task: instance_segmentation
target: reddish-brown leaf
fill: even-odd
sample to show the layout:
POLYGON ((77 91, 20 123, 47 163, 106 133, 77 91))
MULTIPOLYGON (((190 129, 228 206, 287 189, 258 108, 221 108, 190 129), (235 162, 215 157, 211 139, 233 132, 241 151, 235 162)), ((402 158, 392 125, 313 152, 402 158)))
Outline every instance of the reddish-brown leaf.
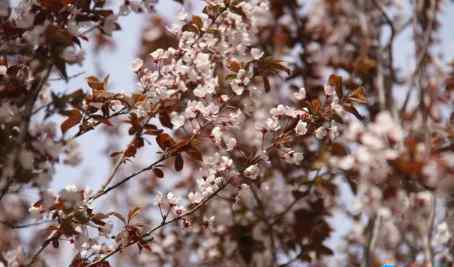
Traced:
POLYGON ((194 160, 199 161, 203 161, 203 157, 201 152, 196 148, 193 146, 191 146, 185 150, 185 154, 186 153, 194 160))
POLYGON ((175 145, 175 141, 173 140, 171 136, 166 133, 162 133, 157 136, 156 140, 158 144, 162 150, 165 150, 175 145))
POLYGON ((267 76, 263 76, 263 80, 265 88, 265 92, 270 92, 271 88, 271 85, 268 77, 267 76))
POLYGON ((65 134, 67 130, 68 130, 76 125, 81 121, 82 117, 82 116, 79 110, 72 110, 68 112, 68 117, 61 125, 61 131, 65 134))
POLYGON ((241 65, 237 60, 233 59, 229 61, 228 68, 232 71, 236 73, 241 69, 241 65))
POLYGON ((342 85, 342 77, 334 74, 330 75, 328 83, 328 84, 335 87, 336 93, 340 100, 343 96, 342 85))
POLYGON ((93 76, 90 76, 86 78, 88 84, 93 90, 100 91, 104 91, 105 89, 105 84, 104 82, 99 80, 97 77, 93 76))
POLYGON ((201 30, 203 27, 203 22, 201 18, 202 17, 197 16, 193 16, 192 19, 192 23, 196 26, 201 30))
POLYGON ((366 104, 367 104, 367 98, 363 87, 359 87, 353 91, 348 98, 352 101, 357 103, 366 104))
POLYGON ((169 114, 165 112, 161 112, 159 115, 159 120, 162 125, 170 129, 173 129, 173 123, 172 125, 171 120, 169 114))
POLYGON ((175 162, 174 166, 176 171, 181 171, 183 169, 184 165, 184 161, 182 155, 178 153, 175 158, 175 162))
POLYGON ((133 140, 128 146, 128 147, 125 152, 124 155, 126 158, 135 156, 137 152, 137 149, 143 146, 144 144, 143 138, 139 136, 136 136, 133 140))
POLYGON ((162 133, 163 131, 164 130, 160 129, 156 126, 152 124, 147 124, 146 126, 145 124, 144 130, 144 134, 153 135, 158 135, 162 133))
POLYGON ((164 176, 164 175, 163 171, 159 168, 155 168, 154 167, 153 172, 155 175, 156 176, 159 178, 163 178, 164 176))

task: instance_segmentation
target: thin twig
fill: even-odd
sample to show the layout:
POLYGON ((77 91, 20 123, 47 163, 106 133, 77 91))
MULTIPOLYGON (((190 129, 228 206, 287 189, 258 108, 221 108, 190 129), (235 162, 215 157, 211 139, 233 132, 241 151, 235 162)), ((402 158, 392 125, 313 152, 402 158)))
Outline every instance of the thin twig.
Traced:
POLYGON ((431 200, 430 213, 428 221, 428 226, 427 231, 426 242, 425 247, 426 247, 425 251, 426 255, 426 260, 430 262, 430 266, 428 267, 434 267, 435 265, 434 250, 433 252, 432 242, 433 232, 435 220, 436 202, 436 197, 433 195, 431 195, 431 200))
POLYGON ((55 237, 51 237, 51 238, 46 239, 42 245, 41 246, 39 250, 33 254, 33 255, 29 264, 25 266, 33 266, 33 265, 39 257, 41 253, 45 250, 52 241, 56 239, 55 237))
POLYGON ((367 242, 364 249, 363 256, 363 262, 362 267, 367 267, 371 266, 371 255, 374 249, 375 243, 378 236, 379 231, 381 223, 381 219, 380 215, 377 214, 372 216, 369 220, 368 227, 367 225, 366 233, 368 234, 367 238, 367 242))
MULTIPOLYGON (((72 79, 76 78, 86 73, 87 72, 84 71, 77 73, 70 76, 68 76, 66 80, 68 81, 72 79)), ((48 81, 57 81, 64 80, 64 79, 60 77, 55 77, 57 78, 49 78, 48 81)))
POLYGON ((277 261, 276 242, 275 240, 273 224, 271 223, 266 215, 265 210, 265 206, 260 198, 258 193, 257 190, 254 185, 251 185, 250 188, 253 195, 253 196, 258 204, 262 219, 266 225, 267 226, 267 230, 269 235, 272 252, 272 261, 271 266, 275 266, 275 265, 277 261))
POLYGON ((144 172, 150 170, 157 165, 168 158, 169 157, 163 156, 158 160, 154 162, 148 166, 125 177, 118 182, 100 191, 94 195, 88 200, 91 201, 95 200, 113 190, 119 187, 123 184, 127 182, 131 179, 144 172))
MULTIPOLYGON (((431 37, 435 21, 436 5, 436 1, 431 1, 432 5, 432 10, 428 27, 426 31, 420 53, 417 58, 416 67, 412 74, 410 78, 410 84, 402 106, 400 112, 400 113, 404 113, 407 107, 413 91, 412 89, 416 82, 416 79, 419 75, 422 69, 425 64, 423 64, 426 58, 428 53, 428 49, 431 42, 431 37)), ((414 21, 416 21, 417 14, 415 10, 414 21)), ((413 23, 416 24, 416 22, 413 23)))
POLYGON ((24 224, 16 225, 11 223, 7 221, 0 221, 0 223, 12 229, 20 229, 27 228, 35 226, 39 226, 44 224, 53 222, 53 220, 46 220, 38 222, 24 224))
MULTIPOLYGON (((210 200, 214 197, 228 185, 229 185, 232 179, 229 179, 221 186, 214 192, 209 196, 190 210, 172 219, 167 221, 167 217, 163 217, 163 219, 161 223, 145 233, 140 238, 145 242, 149 242, 153 240, 153 237, 145 239, 147 237, 151 235, 156 231, 165 226, 176 222, 186 217, 191 215, 204 206, 210 200)), ((107 254, 98 260, 88 265, 87 267, 93 267, 100 263, 105 261, 109 258, 123 249, 132 245, 133 245, 139 241, 135 240, 130 242, 124 247, 120 244, 117 248, 107 254)))

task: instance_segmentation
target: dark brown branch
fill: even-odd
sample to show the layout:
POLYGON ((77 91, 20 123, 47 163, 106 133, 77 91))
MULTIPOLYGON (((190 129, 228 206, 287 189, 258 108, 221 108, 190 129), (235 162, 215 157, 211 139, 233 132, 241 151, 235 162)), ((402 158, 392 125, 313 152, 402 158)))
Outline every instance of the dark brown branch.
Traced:
POLYGON ((11 223, 7 221, 0 221, 0 223, 12 229, 22 229, 31 227, 35 226, 39 226, 47 223, 54 222, 51 220, 45 220, 43 221, 32 223, 16 225, 11 223))
POLYGON ((119 187, 133 178, 147 171, 152 169, 157 165, 167 159, 169 158, 164 156, 158 160, 154 162, 148 166, 125 177, 118 182, 102 190, 90 198, 89 201, 91 201, 95 200, 113 190, 119 187))

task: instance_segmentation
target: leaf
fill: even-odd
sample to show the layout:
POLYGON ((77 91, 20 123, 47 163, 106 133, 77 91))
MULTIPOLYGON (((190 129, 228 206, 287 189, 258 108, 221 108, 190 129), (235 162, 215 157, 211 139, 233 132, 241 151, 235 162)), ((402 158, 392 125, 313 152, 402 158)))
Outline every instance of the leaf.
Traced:
POLYGON ((67 130, 68 130, 76 125, 81 121, 82 117, 82 116, 79 110, 74 110, 76 109, 69 111, 68 117, 61 125, 61 131, 65 134, 67 130))
POLYGON ((241 68, 241 64, 237 60, 233 59, 229 61, 228 68, 233 72, 237 73, 241 68))
POLYGON ((283 71, 290 75, 291 71, 285 64, 282 60, 277 60, 270 57, 265 57, 258 60, 256 64, 257 74, 263 76, 269 76, 278 74, 281 71, 283 71))
POLYGON ((203 22, 201 18, 202 17, 196 16, 192 16, 192 23, 196 26, 201 30, 203 27, 203 22))
POLYGON ((54 64, 57 69, 62 77, 67 82, 69 78, 67 72, 66 67, 66 63, 63 59, 59 58, 55 58, 54 60, 54 64))
POLYGON ((135 207, 135 208, 129 211, 128 214, 128 223, 141 212, 142 208, 138 207, 135 207))
POLYGON ((350 94, 349 99, 350 100, 353 102, 364 104, 366 104, 368 103, 366 95, 363 87, 359 87, 356 89, 350 94))
POLYGON ((94 214, 92 217, 92 219, 101 220, 108 218, 109 216, 108 214, 98 213, 94 214))
POLYGON ((168 113, 164 112, 161 112, 159 115, 159 120, 163 126, 164 126, 170 129, 173 129, 173 124, 171 123, 171 119, 168 113))
POLYGON ((348 151, 347 150, 342 144, 338 143, 333 143, 331 146, 331 151, 333 155, 338 156, 344 156, 348 155, 348 151))
POLYGON ((87 83, 91 89, 98 91, 105 91, 105 84, 104 82, 99 80, 97 77, 93 76, 90 76, 86 78, 87 83))
POLYGON ((157 136, 156 140, 158 144, 162 150, 165 150, 175 145, 175 142, 169 134, 165 133, 162 133, 157 136))
POLYGON ((199 33, 199 30, 199 29, 192 23, 193 22, 185 24, 182 28, 183 33, 184 31, 193 32, 197 34, 199 33))
POLYGON ((155 168, 154 167, 153 172, 155 175, 156 176, 159 178, 163 178, 164 176, 164 175, 163 171, 159 168, 155 168))
POLYGON ((269 77, 263 76, 263 80, 265 88, 265 92, 268 92, 266 93, 270 92, 271 88, 270 82, 268 78, 269 77))
POLYGON ((185 154, 186 153, 194 160, 199 161, 203 161, 203 157, 201 152, 196 148, 194 146, 190 146, 189 148, 185 150, 185 154))
POLYGON ((183 169, 184 165, 184 161, 182 155, 178 153, 175 158, 175 164, 174 166, 176 171, 181 171, 183 169))
POLYGON ((137 149, 143 146, 144 144, 143 138, 139 136, 136 136, 128 146, 124 154, 124 155, 126 158, 135 156, 137 152, 137 149))
POLYGON ((313 99, 310 103, 310 109, 311 113, 320 113, 321 107, 321 103, 319 99, 313 99))
POLYGON ((52 246, 57 249, 58 247, 59 249, 59 240, 57 239, 52 239, 52 246))
POLYGON ((336 93, 340 100, 343 96, 342 85, 342 77, 334 74, 331 74, 328 80, 328 84, 335 87, 336 93))
POLYGON ((160 129, 156 126, 152 124, 148 124, 144 126, 144 134, 153 135, 157 136, 158 135, 162 133, 163 131, 164 130, 160 129))
POLYGON ((64 7, 65 3, 65 1, 57 0, 39 0, 39 4, 46 9, 50 10, 54 12, 58 12, 59 11, 64 7))

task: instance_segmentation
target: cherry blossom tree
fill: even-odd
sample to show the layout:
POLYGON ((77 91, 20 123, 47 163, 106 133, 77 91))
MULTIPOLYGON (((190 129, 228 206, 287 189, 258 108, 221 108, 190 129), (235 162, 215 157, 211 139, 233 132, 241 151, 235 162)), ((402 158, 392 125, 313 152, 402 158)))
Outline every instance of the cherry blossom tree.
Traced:
POLYGON ((454 71, 452 57, 439 52, 446 39, 442 33, 449 25, 440 19, 452 3, 446 0, 331 0, 309 1, 285 0, 230 0, 176 1, 182 6, 174 21, 169 21, 156 11, 157 0, 118 0, 118 7, 104 0, 23 0, 0 3, 0 266, 63 266, 78 267, 133 266, 379 266, 387 262, 401 266, 454 266, 452 234, 454 230, 454 164, 453 129, 454 71), (70 73, 71 65, 84 65, 86 48, 90 45, 99 51, 114 43, 113 32, 129 30, 118 19, 138 13, 146 14, 137 59, 129 63, 138 85, 124 93, 115 92, 108 75, 70 73), (108 177, 100 177, 102 186, 84 188, 70 184, 57 192, 50 185, 55 175, 57 165, 80 166, 80 138, 91 133, 109 139, 105 156, 111 163, 108 177), (56 85, 57 80, 68 81, 83 74, 87 83, 64 94, 56 85), (402 51, 408 48, 412 64, 402 63, 402 51), (201 12, 193 11, 190 4, 202 5, 201 12))

